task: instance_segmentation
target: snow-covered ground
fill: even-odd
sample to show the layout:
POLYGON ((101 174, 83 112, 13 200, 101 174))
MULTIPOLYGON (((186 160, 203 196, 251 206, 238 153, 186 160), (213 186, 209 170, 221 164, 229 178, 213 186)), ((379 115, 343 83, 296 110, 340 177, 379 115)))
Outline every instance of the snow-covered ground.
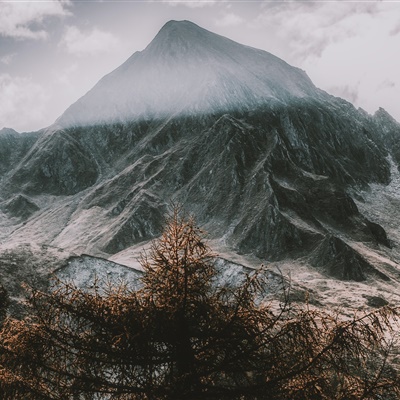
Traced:
POLYGON ((113 286, 121 284, 126 284, 129 289, 135 290, 139 288, 141 272, 135 269, 100 258, 86 255, 73 257, 68 260, 66 265, 56 270, 55 274, 62 282, 75 284, 79 288, 88 289, 92 289, 96 286, 102 291, 113 286))

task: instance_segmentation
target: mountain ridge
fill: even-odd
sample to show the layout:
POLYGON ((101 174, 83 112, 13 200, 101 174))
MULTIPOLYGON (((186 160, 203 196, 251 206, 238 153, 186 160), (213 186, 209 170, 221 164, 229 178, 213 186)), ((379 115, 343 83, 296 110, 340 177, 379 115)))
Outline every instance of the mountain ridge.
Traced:
MULTIPOLYGON (((113 259, 123 255, 125 262, 131 249, 143 245, 160 234, 164 216, 172 202, 179 203, 198 220, 216 246, 231 257, 248 257, 275 265, 295 266, 300 280, 305 267, 314 280, 330 279, 358 281, 392 290, 399 280, 400 238, 395 225, 400 223, 396 208, 400 201, 396 193, 398 169, 400 165, 400 125, 382 110, 371 116, 346 101, 332 96, 315 87, 305 74, 266 52, 250 48, 220 37, 192 24, 172 22, 166 25, 144 51, 135 54, 117 70, 107 76, 48 129, 37 133, 3 167, 0 184, 0 246, 24 246, 31 241, 33 245, 64 249, 69 252, 113 259), (158 82, 171 74, 181 82, 179 87, 170 79, 164 89, 169 101, 160 96, 160 104, 166 104, 163 113, 123 114, 137 103, 128 103, 126 110, 117 108, 127 100, 122 95, 105 119, 97 118, 103 106, 113 104, 115 98, 106 94, 108 89, 115 94, 124 86, 128 97, 144 104, 151 99, 158 82), (170 46, 160 46, 169 34, 181 35, 182 30, 189 29, 200 44, 185 49, 184 63, 168 51, 179 45, 176 38, 170 46), (199 48, 212 58, 204 60, 205 67, 199 81, 197 58, 193 55, 199 48), (90 96, 97 97, 101 88, 103 103, 91 103, 90 96), (139 80, 146 90, 133 90, 131 84, 139 80), (210 88, 207 79, 216 78, 217 85, 210 88), (211 48, 222 43, 226 53, 211 48), (232 54, 227 44, 242 50, 232 54), (167 66, 160 77, 160 60, 167 66), (189 101, 183 94, 193 87, 189 101), (177 72, 168 63, 181 66, 177 72), (270 60, 270 67, 265 67, 264 60, 270 60), (79 120, 86 112, 89 119, 79 120)), ((0 135, 0 144, 6 135, 0 135)))

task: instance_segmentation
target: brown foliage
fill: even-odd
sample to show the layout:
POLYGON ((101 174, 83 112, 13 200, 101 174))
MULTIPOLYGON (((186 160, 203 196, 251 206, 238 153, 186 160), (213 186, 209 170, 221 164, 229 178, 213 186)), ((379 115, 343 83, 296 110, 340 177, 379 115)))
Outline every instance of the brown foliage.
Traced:
POLYGON ((149 254, 144 254, 141 261, 144 271, 141 290, 133 291, 122 285, 111 287, 103 294, 97 287, 90 291, 79 289, 72 284, 57 282, 50 293, 32 290, 29 299, 33 316, 21 321, 8 319, 2 328, 0 342, 0 398, 6 399, 121 399, 171 400, 186 399, 360 399, 399 398, 400 388, 397 372, 388 365, 393 344, 390 340, 393 320, 397 317, 397 311, 388 307, 344 321, 336 315, 302 306, 295 307, 285 300, 278 309, 263 301, 269 278, 263 269, 251 275, 242 283, 230 288, 219 287, 212 254, 193 220, 181 218, 175 209, 161 238, 152 245, 149 254))

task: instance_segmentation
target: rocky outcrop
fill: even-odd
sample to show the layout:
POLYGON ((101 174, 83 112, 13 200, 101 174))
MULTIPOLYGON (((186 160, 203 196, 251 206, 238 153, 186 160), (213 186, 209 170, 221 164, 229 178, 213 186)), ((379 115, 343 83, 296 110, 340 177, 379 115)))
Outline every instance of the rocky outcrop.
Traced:
POLYGON ((378 134, 376 140, 383 142, 385 146, 389 149, 390 154, 400 170, 400 143, 399 139, 400 135, 400 123, 396 121, 393 117, 382 108, 378 108, 380 109, 375 113, 373 117, 373 121, 376 125, 376 131, 378 134))
POLYGON ((276 206, 270 204, 256 214, 249 212, 235 227, 233 231, 232 238, 235 245, 239 252, 248 253, 252 253, 261 258, 269 261, 290 258, 297 258, 305 255, 324 237, 322 233, 306 223, 295 215, 290 216, 281 212, 276 206))
POLYGON ((363 281, 367 279, 368 275, 372 274, 379 277, 380 279, 389 280, 388 276, 375 268, 368 262, 355 250, 341 239, 333 236, 327 236, 321 243, 311 256, 311 264, 328 275, 335 278, 343 280, 348 280, 363 281))
POLYGON ((10 215, 14 217, 20 218, 21 220, 25 220, 29 218, 33 214, 40 209, 34 201, 27 197, 23 195, 19 194, 6 202, 2 208, 10 215))
POLYGON ((27 133, 20 134, 12 129, 4 128, 0 130, 0 177, 4 175, 15 167, 34 145, 40 134, 39 132, 27 133))
POLYGON ((23 160, 23 162, 12 173, 6 186, 8 190, 15 190, 17 188, 28 194, 44 194, 69 195, 77 193, 94 184, 98 177, 98 169, 96 161, 91 155, 89 150, 84 147, 66 132, 62 131, 57 131, 41 138, 35 145, 23 160))
POLYGON ((132 203, 127 205, 127 209, 119 213, 118 206, 112 212, 116 218, 109 221, 112 226, 112 231, 111 238, 105 245, 102 250, 110 254, 116 253, 136 243, 151 239, 161 234, 163 225, 166 208, 162 206, 162 202, 154 196, 147 194, 139 194, 140 199, 132 199, 132 203))

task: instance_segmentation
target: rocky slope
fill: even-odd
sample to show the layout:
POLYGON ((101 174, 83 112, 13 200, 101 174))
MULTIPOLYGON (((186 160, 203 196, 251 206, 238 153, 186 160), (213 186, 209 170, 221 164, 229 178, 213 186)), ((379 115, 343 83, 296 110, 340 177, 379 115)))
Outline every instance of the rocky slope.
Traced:
POLYGON ((395 199, 386 207, 390 221, 371 211, 374 207, 379 210, 383 202, 374 203, 372 189, 379 186, 382 192, 391 186, 400 161, 398 142, 400 125, 382 109, 372 116, 316 88, 305 74, 268 53, 240 45, 204 30, 189 22, 172 22, 167 24, 143 52, 134 54, 126 63, 99 82, 89 93, 68 109, 52 127, 36 134, 21 137, 9 132, 0 133, 0 140, 16 143, 9 146, 11 156, 0 163, 2 170, 0 211, 1 239, 4 245, 45 244, 80 254, 85 253, 127 262, 129 249, 159 235, 170 202, 180 202, 209 233, 215 247, 229 258, 244 257, 253 268, 265 261, 303 271, 303 265, 321 277, 395 285, 400 277, 398 272, 400 237, 390 227, 389 222, 399 226, 395 199))
POLYGON ((39 136, 39 132, 25 133, 21 134, 12 129, 6 128, 0 129, 0 178, 8 171, 14 168, 19 161, 23 158, 34 144, 39 136))

